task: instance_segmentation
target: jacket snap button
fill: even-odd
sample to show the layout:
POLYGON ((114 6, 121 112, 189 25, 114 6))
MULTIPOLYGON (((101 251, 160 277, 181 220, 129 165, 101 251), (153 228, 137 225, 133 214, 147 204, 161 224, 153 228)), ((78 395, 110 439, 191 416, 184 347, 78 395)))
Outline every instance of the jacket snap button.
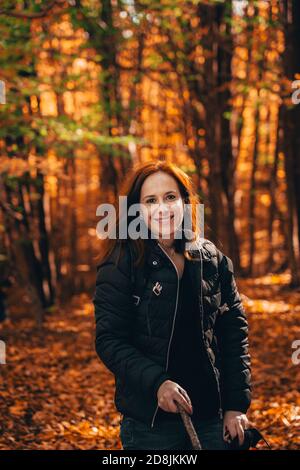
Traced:
POLYGON ((155 259, 152 264, 155 265, 157 265, 157 261, 155 259))

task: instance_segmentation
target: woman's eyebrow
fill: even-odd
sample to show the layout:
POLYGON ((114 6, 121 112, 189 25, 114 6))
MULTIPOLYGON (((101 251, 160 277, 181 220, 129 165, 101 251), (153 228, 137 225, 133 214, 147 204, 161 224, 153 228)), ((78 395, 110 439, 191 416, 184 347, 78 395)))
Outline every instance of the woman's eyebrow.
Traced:
MULTIPOLYGON (((166 192, 165 195, 172 193, 177 193, 177 190, 173 190, 166 192)), ((146 195, 148 196, 144 196, 143 199, 147 198, 150 197, 148 198, 152 197, 156 197, 156 195, 146 195)))

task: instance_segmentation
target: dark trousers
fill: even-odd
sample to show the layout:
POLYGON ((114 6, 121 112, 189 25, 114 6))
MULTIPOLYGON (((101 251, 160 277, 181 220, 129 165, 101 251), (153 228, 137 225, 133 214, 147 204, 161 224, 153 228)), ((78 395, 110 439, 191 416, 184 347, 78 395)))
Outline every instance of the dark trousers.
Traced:
MULTIPOLYGON (((120 425, 120 437, 122 444, 124 450, 176 450, 192 450, 191 442, 188 434, 181 419, 175 422, 164 421, 164 422, 155 423, 153 428, 140 421, 124 415, 120 425)), ((229 446, 223 439, 223 420, 218 417, 211 419, 198 421, 192 420, 196 432, 203 450, 228 450, 229 446)))

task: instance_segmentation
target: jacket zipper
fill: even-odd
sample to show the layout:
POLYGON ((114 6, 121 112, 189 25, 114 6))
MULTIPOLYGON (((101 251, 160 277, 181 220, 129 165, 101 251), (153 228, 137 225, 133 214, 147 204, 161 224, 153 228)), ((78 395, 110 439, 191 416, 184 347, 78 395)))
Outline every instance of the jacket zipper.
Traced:
MULTIPOLYGON (((170 347, 173 335, 175 322, 177 310, 178 302, 179 282, 179 274, 177 268, 175 264, 165 250, 158 244, 158 245, 170 260, 174 267, 177 275, 177 288, 176 297, 175 312, 174 314, 172 328, 169 342, 168 346, 167 355, 166 365, 165 370, 167 371, 168 366, 169 358, 170 347)), ((151 425, 151 428, 153 428, 154 424, 155 417, 157 413, 159 406, 158 404, 154 413, 151 425)))
POLYGON ((221 420, 223 417, 222 402, 221 395, 220 386, 218 378, 216 375, 215 369, 210 356, 207 350, 206 345, 204 334, 203 319, 203 309, 204 311, 203 304, 202 286, 203 272, 203 262, 202 255, 200 252, 201 260, 201 316, 202 332, 202 336, 205 350, 207 354, 207 356, 211 365, 217 385, 219 402, 219 411, 218 413, 221 420))

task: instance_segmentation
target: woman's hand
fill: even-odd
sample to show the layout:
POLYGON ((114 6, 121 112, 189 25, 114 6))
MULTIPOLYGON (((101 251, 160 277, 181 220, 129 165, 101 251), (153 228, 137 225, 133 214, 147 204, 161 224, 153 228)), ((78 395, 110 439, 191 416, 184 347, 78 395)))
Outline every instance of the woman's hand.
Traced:
POLYGON ((229 410, 224 413, 223 428, 223 436, 224 440, 230 443, 238 434, 239 445, 242 445, 244 441, 244 429, 250 428, 250 425, 247 416, 243 413, 239 411, 233 411, 229 410))
POLYGON ((189 396, 185 390, 177 383, 170 380, 165 380, 160 386, 157 392, 157 395, 159 407, 168 412, 179 413, 177 405, 174 401, 175 399, 183 406, 187 413, 192 414, 193 412, 192 404, 189 396))

